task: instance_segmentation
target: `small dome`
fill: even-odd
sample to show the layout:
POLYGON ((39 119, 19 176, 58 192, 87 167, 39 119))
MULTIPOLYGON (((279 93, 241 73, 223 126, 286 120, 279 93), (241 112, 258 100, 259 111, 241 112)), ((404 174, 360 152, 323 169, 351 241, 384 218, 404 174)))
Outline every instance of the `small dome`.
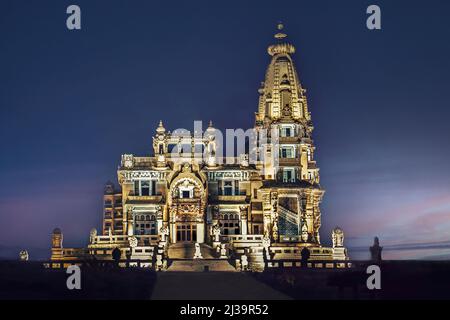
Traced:
POLYGON ((160 120, 159 125, 156 130, 156 131, 158 134, 162 134, 165 133, 166 129, 164 128, 162 120, 160 120))
POLYGON ((343 230, 339 227, 335 227, 333 230, 334 233, 339 233, 337 234, 343 233, 343 230))
POLYGON ((56 228, 53 230, 53 234, 61 234, 62 233, 60 228, 56 228))

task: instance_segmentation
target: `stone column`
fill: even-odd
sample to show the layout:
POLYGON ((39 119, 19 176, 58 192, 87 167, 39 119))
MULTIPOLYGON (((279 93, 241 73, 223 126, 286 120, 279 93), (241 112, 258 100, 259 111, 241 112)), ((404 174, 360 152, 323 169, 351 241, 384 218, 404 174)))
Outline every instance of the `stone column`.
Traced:
POLYGON ((246 206, 245 206, 240 207, 241 227, 241 234, 243 235, 247 235, 248 231, 248 220, 247 218, 248 210, 246 206))
POLYGON ((197 223, 197 240, 196 242, 200 243, 204 243, 205 235, 205 224, 204 222, 202 223, 197 223))
POLYGON ((157 230, 157 234, 160 234, 163 227, 163 212, 161 207, 159 206, 157 206, 156 209, 156 220, 157 224, 156 226, 157 230))
POLYGON ((134 217, 133 208, 131 207, 129 207, 127 211, 127 235, 129 236, 133 236, 134 234, 134 217))

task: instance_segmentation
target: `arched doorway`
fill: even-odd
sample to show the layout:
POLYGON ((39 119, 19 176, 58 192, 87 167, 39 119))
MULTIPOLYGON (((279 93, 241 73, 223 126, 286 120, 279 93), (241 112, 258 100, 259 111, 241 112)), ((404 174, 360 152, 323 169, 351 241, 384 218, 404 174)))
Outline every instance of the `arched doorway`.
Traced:
POLYGON ((172 243, 182 242, 187 243, 199 242, 203 243, 205 239, 205 215, 206 193, 204 184, 198 176, 194 173, 189 165, 185 164, 182 170, 172 181, 170 187, 170 230, 171 232, 170 239, 172 243))

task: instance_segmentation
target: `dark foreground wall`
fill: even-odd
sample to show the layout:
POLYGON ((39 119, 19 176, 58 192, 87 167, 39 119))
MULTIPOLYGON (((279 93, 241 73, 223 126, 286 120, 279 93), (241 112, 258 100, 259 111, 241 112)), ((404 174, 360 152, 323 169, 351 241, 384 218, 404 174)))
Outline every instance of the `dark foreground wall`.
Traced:
MULTIPOLYGON (((368 276, 365 271, 366 264, 361 264, 358 268, 349 270, 325 270, 295 269, 289 268, 272 270, 262 273, 248 274, 248 276, 268 285, 288 297, 296 299, 450 299, 450 262, 410 261, 389 261, 381 263, 381 290, 371 291, 366 288, 366 281, 368 276)), ((151 299, 155 285, 158 280, 158 274, 150 270, 115 268, 111 265, 106 267, 82 267, 82 290, 68 290, 66 286, 67 275, 64 270, 45 270, 39 262, 0 262, 0 299, 151 299)), ((239 273, 232 273, 226 278, 233 283, 229 286, 233 292, 210 292, 213 299, 232 298, 235 292, 244 291, 238 287, 243 284, 239 277, 239 273)), ((199 284, 204 280, 209 283, 208 290, 221 287, 213 285, 210 277, 215 277, 214 273, 197 273, 199 284)), ((179 282, 175 285, 183 287, 183 277, 178 276, 179 282)), ((171 273, 165 272, 164 277, 169 277, 171 273)), ((221 277, 217 272, 217 280, 220 281, 221 277)))

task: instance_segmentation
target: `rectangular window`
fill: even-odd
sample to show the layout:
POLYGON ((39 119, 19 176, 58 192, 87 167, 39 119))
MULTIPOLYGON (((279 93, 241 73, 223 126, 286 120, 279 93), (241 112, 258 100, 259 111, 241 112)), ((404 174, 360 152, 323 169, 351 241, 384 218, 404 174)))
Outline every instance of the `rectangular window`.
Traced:
POLYGON ((188 190, 182 190, 181 198, 190 198, 190 191, 188 190))
POLYGON ((150 181, 141 181, 141 196, 149 196, 150 194, 150 181))
POLYGON ((233 188, 232 181, 224 181, 224 195, 228 196, 233 195, 233 188))
POLYGON ((294 158, 295 156, 294 151, 294 147, 290 146, 288 147, 281 147, 281 158, 294 158))
POLYGON ((281 137, 293 137, 294 135, 294 131, 292 127, 282 127, 280 131, 281 131, 280 133, 281 137))
POLYGON ((139 196, 140 194, 140 181, 136 180, 135 182, 134 180, 134 194, 135 196, 139 196))
POLYGON ((156 180, 152 180, 151 183, 151 195, 156 195, 156 180))
POLYGON ((295 174, 294 169, 290 168, 288 169, 284 168, 286 169, 283 169, 283 182, 295 182, 295 174))

